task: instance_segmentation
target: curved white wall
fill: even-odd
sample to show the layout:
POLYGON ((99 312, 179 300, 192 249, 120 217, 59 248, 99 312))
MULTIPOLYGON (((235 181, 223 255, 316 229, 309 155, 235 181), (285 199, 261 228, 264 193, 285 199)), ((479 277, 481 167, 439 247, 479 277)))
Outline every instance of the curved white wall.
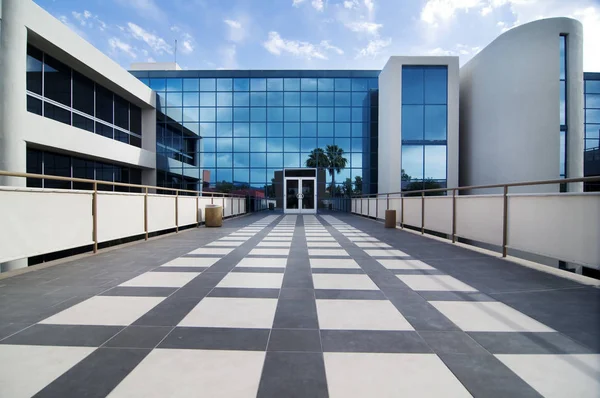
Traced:
MULTIPOLYGON (((508 31, 496 39, 460 69, 460 185, 464 186, 552 179, 559 179, 560 169, 560 34, 567 34, 567 52, 568 150, 567 177, 583 177, 583 35, 582 26, 578 21, 567 18, 553 18, 529 23, 508 31)), ((559 186, 545 186, 514 188, 510 192, 556 192, 559 186)))

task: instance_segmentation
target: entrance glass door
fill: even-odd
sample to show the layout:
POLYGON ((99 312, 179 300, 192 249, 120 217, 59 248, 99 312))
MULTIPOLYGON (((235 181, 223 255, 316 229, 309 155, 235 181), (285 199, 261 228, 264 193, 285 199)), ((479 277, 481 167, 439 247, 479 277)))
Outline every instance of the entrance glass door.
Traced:
POLYGON ((284 207, 285 213, 308 214, 316 214, 316 178, 309 178, 289 177, 285 179, 285 205, 284 207))
POLYGON ((299 179, 286 179, 286 210, 294 210, 299 209, 299 179))
POLYGON ((301 179, 302 189, 302 209, 310 210, 314 210, 315 208, 314 198, 315 194, 315 179, 301 179))

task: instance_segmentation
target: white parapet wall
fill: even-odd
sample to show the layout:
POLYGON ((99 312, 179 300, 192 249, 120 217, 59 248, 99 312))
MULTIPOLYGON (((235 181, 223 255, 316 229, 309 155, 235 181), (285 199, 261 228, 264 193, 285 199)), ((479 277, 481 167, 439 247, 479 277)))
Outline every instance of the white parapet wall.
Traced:
MULTIPOLYGON (((94 243, 93 199, 94 193, 90 191, 47 189, 16 187, 0 187, 0 263, 91 245, 94 243)), ((148 233, 172 230, 178 227, 192 226, 204 222, 204 210, 207 204, 224 205, 224 218, 246 213, 246 203, 244 197, 203 197, 148 194, 146 198, 144 193, 127 193, 98 191, 96 207, 97 242, 101 243, 144 235, 146 219, 148 233)))
MULTIPOLYGON (((507 194, 506 221, 506 248, 517 250, 591 268, 600 269, 600 193, 507 194)), ((396 210, 398 224, 402 221, 404 225, 419 229, 423 227, 428 231, 451 235, 455 230, 455 236, 474 241, 502 247, 504 238, 504 195, 487 195, 449 196, 404 197, 402 200, 398 195, 391 195, 386 204, 378 209, 379 215, 384 214, 386 209, 396 210)), ((367 214, 374 209, 375 199, 353 198, 351 206, 353 213, 375 218, 375 213, 367 214)))

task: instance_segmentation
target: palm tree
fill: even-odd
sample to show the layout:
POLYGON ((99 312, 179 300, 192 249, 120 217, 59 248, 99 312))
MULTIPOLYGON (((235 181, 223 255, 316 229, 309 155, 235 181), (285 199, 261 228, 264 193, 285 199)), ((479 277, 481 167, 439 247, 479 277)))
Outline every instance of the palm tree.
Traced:
POLYGON ((336 192, 335 187, 335 174, 340 173, 342 169, 346 168, 347 160, 344 156, 344 150, 336 145, 327 145, 326 150, 326 154, 328 161, 328 171, 332 178, 332 185, 333 189, 331 190, 332 194, 336 192))
POLYGON ((329 159, 325 151, 321 148, 316 148, 310 152, 308 159, 306 161, 306 166, 313 168, 329 168, 329 159))

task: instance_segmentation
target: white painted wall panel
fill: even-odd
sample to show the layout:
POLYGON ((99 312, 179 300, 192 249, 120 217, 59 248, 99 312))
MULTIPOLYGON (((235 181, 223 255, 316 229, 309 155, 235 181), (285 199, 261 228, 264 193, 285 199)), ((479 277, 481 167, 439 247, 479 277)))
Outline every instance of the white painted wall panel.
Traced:
POLYGON ((497 245, 502 245, 503 233, 503 195, 474 195, 472 196, 460 196, 456 198, 456 235, 460 237, 497 245))
POLYGON ((422 225, 422 201, 421 197, 409 197, 404 199, 404 224, 420 228, 422 225))
POLYGON ((2 225, 0 229, 0 263, 33 256, 87 245, 92 243, 92 194, 75 191, 46 191, 24 188, 17 190, 1 188, 0 193, 0 218, 2 225))
POLYGON ((149 232, 153 232, 166 229, 175 228, 175 195, 148 195, 148 228, 149 232))
POLYGON ((448 234, 452 234, 452 197, 425 197, 425 229, 448 234))
POLYGON ((384 196, 380 196, 377 200, 377 218, 380 219, 385 219, 385 212, 387 208, 387 198, 384 196))
POLYGON ((368 213, 369 217, 374 217, 376 216, 377 208, 377 199, 375 198, 369 198, 368 201, 368 213))
POLYGON ((103 242, 126 237, 144 234, 144 195, 140 194, 134 194, 98 192, 98 215, 97 219, 98 235, 98 241, 103 242))
POLYGON ((562 260, 596 268, 600 268, 600 194, 591 194, 535 195, 509 195, 508 220, 508 246, 513 248, 562 260))
POLYGON ((210 205, 211 203, 211 198, 209 197, 200 197, 199 200, 198 207, 200 212, 199 217, 199 221, 204 222, 205 220, 205 209, 206 205, 210 205))
POLYGON ((389 200, 390 206, 390 210, 396 210, 396 222, 399 223, 401 222, 402 200, 399 196, 390 196, 390 202, 389 200))
POLYGON ((196 197, 192 197, 178 196, 178 226, 184 226, 194 224, 196 224, 196 215, 197 211, 196 202, 196 197))

